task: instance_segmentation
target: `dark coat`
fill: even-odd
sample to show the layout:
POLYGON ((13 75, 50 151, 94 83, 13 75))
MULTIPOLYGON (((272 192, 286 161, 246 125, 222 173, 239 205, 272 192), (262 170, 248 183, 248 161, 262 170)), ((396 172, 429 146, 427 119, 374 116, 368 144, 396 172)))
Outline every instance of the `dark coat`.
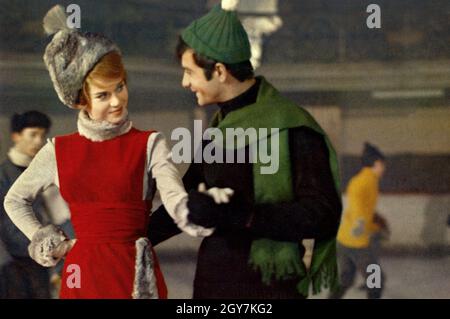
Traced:
MULTIPOLYGON (((3 204, 5 196, 15 181, 26 168, 14 165, 9 158, 0 165, 0 199, 1 203, 0 208, 0 240, 2 240, 5 245, 8 252, 12 257, 29 257, 27 248, 30 241, 13 223, 5 211, 3 204)), ((44 222, 48 220, 46 216, 42 198, 38 197, 32 206, 36 214, 39 221, 44 222)))
MULTIPOLYGON (((26 299, 43 298, 50 298, 49 275, 48 269, 39 265, 29 257, 28 248, 30 241, 14 224, 6 213, 3 206, 4 199, 9 189, 20 175, 27 168, 14 165, 8 158, 0 166, 0 238, 12 260, 0 268, 0 298, 26 299)), ((43 200, 38 196, 33 205, 38 220, 45 223, 48 219, 46 216, 43 204, 43 200)))
MULTIPOLYGON (((235 190, 230 202, 232 214, 248 216, 252 212, 253 218, 250 227, 237 230, 217 229, 213 235, 204 239, 199 249, 197 266, 194 283, 194 298, 301 298, 296 289, 297 281, 278 281, 269 286, 262 283, 260 274, 252 269, 248 263, 252 240, 259 238, 266 238, 300 243, 302 239, 313 238, 319 241, 335 237, 339 226, 341 210, 340 198, 336 191, 332 174, 330 169, 328 149, 322 135, 306 127, 289 128, 289 147, 294 196, 293 201, 273 204, 256 204, 254 199, 253 172, 252 164, 248 161, 244 163, 192 163, 183 179, 187 192, 197 189, 199 183, 205 182, 207 187, 228 187, 235 190)), ((162 206, 153 215, 150 222, 149 238, 154 245, 179 232, 162 206)), ((257 85, 247 92, 224 105, 220 105, 223 116, 232 111, 256 101, 257 85)), ((304 247, 299 245, 301 251, 304 247)))

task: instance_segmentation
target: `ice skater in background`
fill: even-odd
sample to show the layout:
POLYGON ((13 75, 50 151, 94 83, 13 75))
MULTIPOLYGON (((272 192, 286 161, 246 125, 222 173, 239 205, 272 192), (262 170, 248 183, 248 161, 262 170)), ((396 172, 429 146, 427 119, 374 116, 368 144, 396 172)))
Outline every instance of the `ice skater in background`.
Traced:
MULTIPOLYGON (((379 265, 379 261, 378 254, 381 237, 389 234, 389 230, 387 222, 382 216, 376 213, 376 207, 378 199, 379 187, 379 182, 385 171, 385 157, 378 148, 365 142, 362 158, 362 164, 363 168, 350 181, 347 188, 348 205, 343 214, 341 225, 338 232, 337 243, 338 262, 339 266, 341 286, 339 290, 328 297, 333 298, 342 298, 346 292, 353 284, 357 272, 363 275, 366 283, 366 277, 372 273, 367 271, 367 266, 371 264, 379 265)), ((380 298, 383 290, 384 283, 383 272, 381 275, 381 284, 380 288, 371 288, 366 286, 368 299, 376 299, 380 298)))
MULTIPOLYGON (((29 241, 26 237, 14 224, 8 216, 1 205, 0 210, 0 240, 3 252, 0 270, 0 298, 29 299, 50 297, 49 274, 49 269, 42 267, 30 258, 27 249, 29 241)), ((16 180, 30 164, 33 158, 45 143, 45 138, 51 126, 51 122, 48 116, 38 111, 28 111, 21 114, 14 114, 11 118, 11 137, 13 145, 8 152, 6 160, 0 164, 0 198, 2 202, 6 194, 16 180)), ((37 217, 41 223, 47 224, 49 220, 48 207, 52 203, 52 199, 47 196, 38 196, 33 206, 37 217)))

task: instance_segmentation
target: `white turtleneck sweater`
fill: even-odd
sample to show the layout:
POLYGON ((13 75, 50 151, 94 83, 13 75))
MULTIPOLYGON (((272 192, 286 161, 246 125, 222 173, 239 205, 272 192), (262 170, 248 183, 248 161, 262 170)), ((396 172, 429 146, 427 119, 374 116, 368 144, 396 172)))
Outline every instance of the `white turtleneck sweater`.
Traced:
MULTIPOLYGON (((49 139, 46 145, 42 148, 10 189, 5 198, 4 206, 7 213, 16 226, 31 240, 36 231, 42 226, 36 217, 31 206, 36 196, 53 185, 59 186, 54 139, 49 139)), ((147 199, 148 189, 148 178, 154 178, 163 204, 169 214, 180 229, 193 236, 208 236, 214 231, 188 222, 187 194, 178 171, 171 160, 171 155, 164 137, 161 133, 154 133, 149 136, 147 144, 147 159, 146 163, 147 173, 144 177, 144 184, 143 199, 147 199)), ((80 111, 77 124, 79 133, 91 141, 100 142, 128 133, 133 125, 126 115, 119 124, 114 124, 104 121, 100 122, 91 120, 85 111, 80 111)))

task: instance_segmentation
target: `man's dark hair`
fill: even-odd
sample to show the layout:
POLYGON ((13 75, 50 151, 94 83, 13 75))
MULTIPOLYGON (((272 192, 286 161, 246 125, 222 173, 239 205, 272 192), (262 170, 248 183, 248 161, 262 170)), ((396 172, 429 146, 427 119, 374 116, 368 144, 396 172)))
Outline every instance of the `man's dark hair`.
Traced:
POLYGON ((385 161, 385 157, 383 153, 375 146, 370 144, 367 142, 365 142, 364 147, 362 158, 362 165, 365 167, 372 167, 377 160, 385 161))
POLYGON ((50 118, 46 115, 38 111, 28 111, 21 114, 15 113, 11 118, 11 133, 19 133, 26 128, 33 127, 43 128, 48 131, 51 126, 51 122, 50 118))
MULTIPOLYGON (((195 49, 193 57, 195 62, 199 67, 203 68, 205 76, 208 81, 211 80, 213 72, 215 68, 216 63, 223 63, 230 74, 234 77, 241 82, 254 77, 254 71, 250 61, 249 60, 242 62, 231 64, 221 62, 210 58, 195 52, 195 49)), ((182 55, 186 50, 191 49, 179 35, 178 39, 178 43, 176 49, 176 53, 178 60, 181 60, 182 55)))

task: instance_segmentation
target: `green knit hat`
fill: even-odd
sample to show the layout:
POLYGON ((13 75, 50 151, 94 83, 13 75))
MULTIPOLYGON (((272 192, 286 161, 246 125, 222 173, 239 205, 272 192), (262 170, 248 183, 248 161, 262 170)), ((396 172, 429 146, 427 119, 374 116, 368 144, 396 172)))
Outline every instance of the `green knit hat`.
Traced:
POLYGON ((224 63, 230 64, 242 62, 250 60, 251 55, 249 39, 247 34, 239 19, 235 10, 239 1, 235 0, 222 0, 221 6, 217 5, 206 15, 194 21, 182 32, 181 36, 185 43, 195 51, 200 54, 224 63))

